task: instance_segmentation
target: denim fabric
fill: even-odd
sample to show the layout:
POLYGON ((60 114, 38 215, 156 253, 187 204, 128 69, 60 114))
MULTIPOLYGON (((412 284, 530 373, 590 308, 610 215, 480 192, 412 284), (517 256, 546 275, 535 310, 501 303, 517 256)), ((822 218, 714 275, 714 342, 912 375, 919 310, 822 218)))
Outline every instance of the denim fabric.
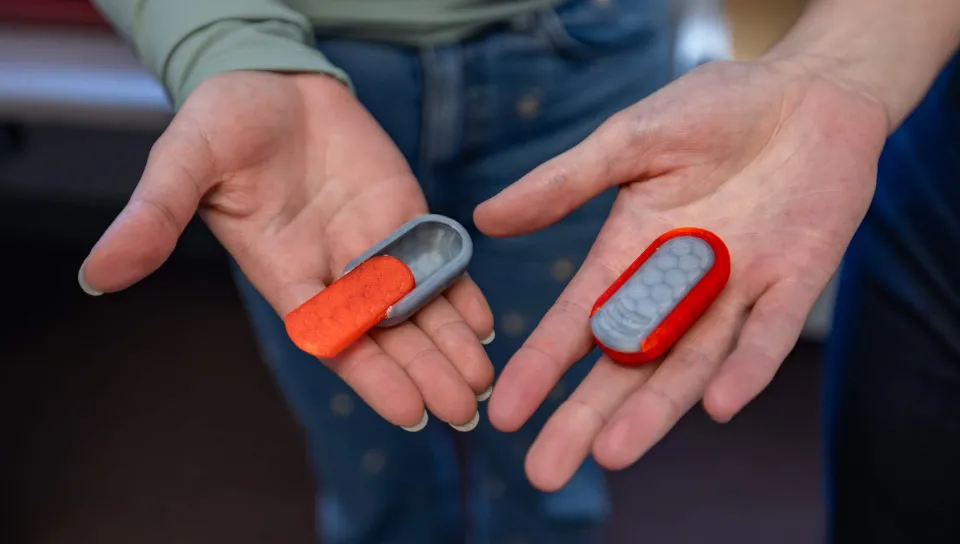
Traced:
POLYGON ((834 543, 960 543, 960 393, 960 105, 951 99, 949 86, 960 71, 960 57, 951 62, 921 104, 889 140, 881 158, 876 197, 846 256, 827 361, 826 408, 830 537, 834 543))
MULTIPOLYGON (((610 209, 615 191, 601 195, 553 227, 515 239, 495 240, 480 235, 472 225, 473 208, 540 164, 570 148, 591 133, 603 120, 663 86, 670 78, 672 41, 667 4, 664 0, 575 0, 558 8, 521 17, 466 42, 422 50, 405 49, 385 44, 321 38, 317 46, 352 77, 358 97, 394 140, 413 167, 433 211, 457 219, 471 231, 476 249, 469 272, 486 294, 495 314, 497 338, 487 349, 499 372, 555 300, 586 255, 610 209)), ((585 543, 593 529, 608 516, 610 508, 601 468, 589 461, 558 494, 542 494, 529 485, 523 473, 524 454, 547 417, 584 376, 596 358, 592 356, 572 369, 531 422, 516 434, 497 433, 484 418, 473 432, 457 437, 466 460, 459 463, 450 428, 434 419, 421 433, 410 434, 383 422, 317 361, 296 349, 286 336, 281 321, 239 272, 238 281, 264 355, 289 405, 308 435, 310 460, 318 476, 318 527, 323 541, 330 544, 425 544, 462 541, 467 526, 469 543, 585 543)))

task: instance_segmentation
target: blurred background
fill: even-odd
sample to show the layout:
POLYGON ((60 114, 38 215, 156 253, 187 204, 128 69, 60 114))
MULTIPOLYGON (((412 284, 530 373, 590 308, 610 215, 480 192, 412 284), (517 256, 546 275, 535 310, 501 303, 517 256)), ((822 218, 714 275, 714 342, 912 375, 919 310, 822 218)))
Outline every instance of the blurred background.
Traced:
MULTIPOLYGON (((162 90, 84 0, 0 0, 0 271, 2 322, 0 337, 0 543, 211 543, 309 542, 313 534, 313 484, 305 461, 303 439, 279 398, 259 356, 221 251, 200 223, 192 226, 167 267, 129 291, 95 299, 84 296, 75 282, 80 262, 134 188, 151 145, 171 116, 162 90)), ((728 426, 715 425, 697 408, 636 467, 611 476, 616 514, 602 541, 612 543, 680 543, 715 542, 762 543, 811 543, 823 540, 818 389, 821 340, 830 327, 830 288, 810 318, 805 337, 768 391, 728 426)), ((799 12, 801 0, 678 1, 677 67, 679 72, 712 58, 754 58, 784 31, 799 12)))

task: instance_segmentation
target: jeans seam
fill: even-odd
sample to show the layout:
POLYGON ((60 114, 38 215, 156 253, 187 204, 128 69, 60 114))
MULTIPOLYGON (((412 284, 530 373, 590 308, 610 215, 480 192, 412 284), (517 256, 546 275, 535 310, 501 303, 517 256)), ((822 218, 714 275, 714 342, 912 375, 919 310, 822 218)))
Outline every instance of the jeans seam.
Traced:
POLYGON ((436 179, 436 167, 441 163, 455 160, 459 154, 463 136, 462 131, 463 118, 462 97, 464 90, 463 52, 459 45, 438 46, 420 50, 420 57, 422 76, 422 128, 418 172, 420 180, 429 200, 447 201, 440 186, 444 181, 436 179))

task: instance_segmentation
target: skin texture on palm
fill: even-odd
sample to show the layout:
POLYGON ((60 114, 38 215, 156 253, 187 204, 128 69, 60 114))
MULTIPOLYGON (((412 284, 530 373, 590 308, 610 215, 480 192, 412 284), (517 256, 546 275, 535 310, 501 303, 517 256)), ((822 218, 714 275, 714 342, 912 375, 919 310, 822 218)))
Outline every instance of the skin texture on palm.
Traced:
POLYGON ((726 421, 765 387, 795 343, 810 308, 834 272, 873 195, 875 166, 886 132, 886 117, 878 102, 827 81, 797 77, 775 65, 731 63, 706 65, 611 119, 576 148, 546 164, 477 209, 475 220, 483 231, 497 237, 543 228, 609 186, 620 185, 619 195, 606 224, 584 265, 503 373, 490 401, 490 421, 507 432, 520 427, 568 367, 592 348, 587 315, 595 298, 660 234, 677 226, 694 225, 717 233, 728 245, 732 260, 731 278, 719 298, 662 361, 634 368, 617 365, 605 357, 548 422, 527 457, 528 474, 534 484, 547 491, 561 487, 590 452, 607 468, 620 469, 633 463, 668 432, 678 419, 700 400, 715 419, 726 421), (534 200, 543 204, 531 210, 523 204, 534 200))
POLYGON ((610 470, 632 464, 659 441, 698 400, 716 421, 727 421, 766 387, 798 338, 807 313, 837 267, 873 196, 879 155, 887 135, 908 115, 960 43, 960 4, 953 0, 918 0, 906 8, 897 0, 811 0, 803 17, 787 36, 757 63, 722 62, 697 69, 652 96, 614 116, 580 145, 536 170, 476 209, 475 220, 481 230, 493 236, 513 236, 548 226, 606 188, 620 186, 617 201, 587 260, 554 306, 503 371, 488 408, 492 424, 507 432, 520 427, 572 363, 592 348, 587 319, 590 302, 629 264, 629 259, 659 233, 680 225, 696 225, 715 232, 728 243, 733 264, 730 281, 721 296, 661 362, 628 369, 603 357, 583 383, 551 417, 527 455, 527 474, 543 491, 560 488, 589 453, 610 470))
MULTIPOLYGON (((285 315, 339 276, 348 262, 408 220, 427 212, 424 196, 402 155, 371 116, 340 83, 324 75, 284 75, 253 72, 233 72, 208 79, 190 97, 153 148, 141 180, 128 203, 91 252, 80 271, 81 281, 93 292, 115 292, 129 287, 158 269, 169 256, 188 222, 197 212, 247 276, 280 315, 285 315)), ((452 425, 462 426, 476 419, 477 399, 493 382, 493 368, 479 340, 492 334, 492 314, 477 286, 465 277, 407 322, 393 328, 371 332, 336 358, 323 361, 383 417, 398 425, 417 430, 425 420, 425 408, 452 425)))
MULTIPOLYGON (((719 63, 698 70, 609 120, 585 143, 540 168, 477 210, 476 224, 494 237, 521 234, 550 225, 605 188, 620 185, 619 198, 585 265, 502 375, 489 410, 494 424, 507 431, 520 427, 570 364, 592 348, 586 316, 592 301, 656 235, 679 225, 698 225, 718 233, 727 243, 735 262, 728 288, 662 363, 627 369, 604 359, 546 426, 528 457, 528 475, 541 489, 559 488, 589 452, 611 469, 628 465, 656 443, 699 398, 714 417, 724 422, 764 388, 795 341, 807 312, 836 266, 873 193, 876 160, 886 134, 908 113, 960 39, 960 4, 953 0, 916 0, 905 10, 900 0, 811 0, 811 8, 796 29, 761 63, 719 63)), ((278 313, 284 314, 330 282, 351 258, 407 220, 426 211, 422 195, 397 149, 341 86, 325 77, 237 73, 212 77, 194 93, 156 147, 132 201, 92 251, 79 276, 89 292, 116 291, 132 285, 162 265, 190 217, 197 210, 278 313)), ((448 422, 463 422, 476 413, 475 393, 487 390, 493 371, 478 342, 492 332, 492 316, 476 286, 464 279, 408 323, 372 334, 340 358, 324 362, 388 420, 407 427, 423 420, 425 406, 448 422)))

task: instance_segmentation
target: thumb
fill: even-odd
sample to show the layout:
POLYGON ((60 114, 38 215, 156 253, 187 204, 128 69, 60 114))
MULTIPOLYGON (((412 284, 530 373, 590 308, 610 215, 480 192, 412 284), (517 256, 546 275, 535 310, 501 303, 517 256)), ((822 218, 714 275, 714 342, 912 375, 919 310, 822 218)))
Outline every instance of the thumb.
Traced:
POLYGON ((645 129, 627 125, 620 114, 611 118, 577 146, 545 163, 476 208, 474 214, 474 223, 483 233, 495 237, 522 235, 550 226, 608 188, 636 180, 643 175, 647 165, 644 151, 640 144, 649 137, 645 129))
POLYGON ((92 295, 120 291, 134 284, 158 269, 170 256, 179 238, 196 211, 202 197, 216 180, 213 158, 205 139, 199 131, 190 129, 177 129, 172 124, 152 148, 142 177, 126 206, 102 236, 80 268, 78 279, 84 291, 92 295))

